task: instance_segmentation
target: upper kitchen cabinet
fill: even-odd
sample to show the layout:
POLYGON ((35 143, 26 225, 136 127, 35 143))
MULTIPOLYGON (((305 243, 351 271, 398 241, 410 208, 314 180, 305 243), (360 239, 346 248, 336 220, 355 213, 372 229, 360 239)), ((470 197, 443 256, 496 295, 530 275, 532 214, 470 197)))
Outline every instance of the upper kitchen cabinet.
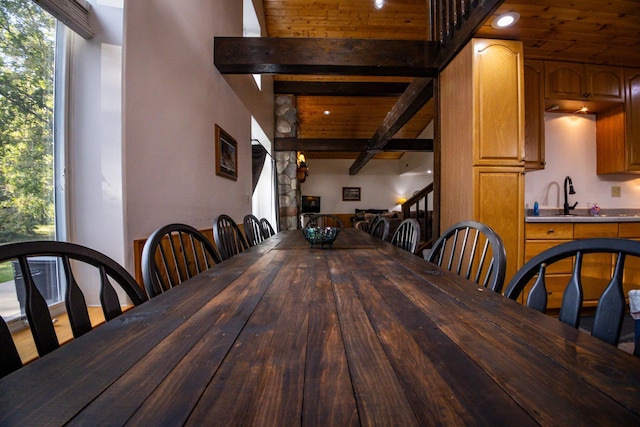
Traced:
POLYGON ((640 69, 624 69, 624 77, 626 96, 626 103, 596 114, 597 165, 597 173, 602 174, 632 172, 640 174, 640 69))
POLYGON ((550 99, 563 99, 624 102, 624 88, 623 69, 619 67, 613 67, 583 64, 546 61, 545 65, 546 79, 546 97, 550 99))
POLYGON ((485 165, 522 166, 524 158, 524 76, 522 47, 521 43, 501 40, 476 39, 472 40, 473 52, 468 58, 472 61, 473 79, 473 114, 475 114, 475 130, 477 138, 473 145, 474 153, 473 159, 474 165, 485 165))
POLYGON ((525 170, 530 171, 544 169, 545 163, 545 141, 544 104, 544 62, 536 60, 524 60, 524 89, 525 121, 525 170))

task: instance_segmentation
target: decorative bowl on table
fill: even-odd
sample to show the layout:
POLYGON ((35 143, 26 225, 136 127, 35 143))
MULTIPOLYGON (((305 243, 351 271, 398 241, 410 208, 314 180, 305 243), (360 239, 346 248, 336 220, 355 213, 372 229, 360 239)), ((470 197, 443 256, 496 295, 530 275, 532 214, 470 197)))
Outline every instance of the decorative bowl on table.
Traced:
POLYGON ((312 247, 317 244, 322 247, 325 245, 332 247, 333 242, 335 241, 339 234, 341 228, 335 227, 306 227, 302 229, 303 234, 307 241, 309 241, 312 247))

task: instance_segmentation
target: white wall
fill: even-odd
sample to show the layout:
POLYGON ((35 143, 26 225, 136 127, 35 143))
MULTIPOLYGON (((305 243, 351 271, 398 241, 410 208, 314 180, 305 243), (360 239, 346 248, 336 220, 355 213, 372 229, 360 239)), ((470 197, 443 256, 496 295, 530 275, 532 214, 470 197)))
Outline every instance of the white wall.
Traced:
MULTIPOLYGON (((251 210, 251 116, 255 116, 269 138, 273 138, 273 121, 272 82, 266 78, 264 93, 259 92, 252 78, 236 79, 234 90, 213 64, 213 39, 215 35, 242 36, 242 2, 231 0, 211 2, 176 2, 172 0, 158 0, 151 2, 125 2, 121 0, 90 0, 92 8, 91 19, 96 36, 88 41, 72 34, 69 61, 69 110, 67 142, 66 192, 68 200, 68 240, 92 247, 110 256, 133 273, 133 240, 148 236, 155 228, 170 222, 185 222, 198 228, 211 227, 216 214, 227 213, 239 221, 251 210), (238 141, 238 181, 215 176, 214 126, 216 122, 238 141), (235 93, 242 90, 245 103, 235 93)), ((96 296, 89 290, 87 297, 89 304, 96 304, 96 296)))
POLYGON ((588 204, 596 203, 602 208, 640 208, 640 176, 622 174, 597 176, 596 171, 596 121, 594 115, 545 113, 545 151, 546 165, 544 170, 527 173, 525 177, 525 203, 528 208, 533 208, 534 201, 538 201, 541 207, 563 207, 563 184, 566 176, 570 176, 577 194, 569 196, 570 205, 578 201, 578 208, 587 208, 588 204), (621 186, 622 198, 611 197, 611 186, 621 186))
MULTIPOLYGON (((127 2, 125 10, 124 91, 123 95, 125 162, 125 242, 129 253, 134 239, 148 236, 158 226, 171 222, 185 222, 198 228, 211 227, 215 215, 227 213, 239 222, 251 209, 251 112, 213 64, 213 36, 242 36, 242 2, 234 0, 211 2, 177 2, 173 0, 157 0, 152 2, 127 2), (214 124, 219 125, 238 141, 238 181, 215 176, 214 124)), ((263 100, 258 92, 253 104, 261 106, 253 115, 258 119, 273 116, 273 104, 263 100)), ((256 91, 255 82, 248 76, 243 76, 247 86, 247 91, 256 91)), ((130 269, 133 256, 127 256, 130 269)), ((267 132, 269 124, 260 123, 267 132)))
POLYGON ((408 153, 398 160, 370 160, 358 174, 349 176, 348 171, 354 160, 330 160, 308 159, 309 169, 309 175, 305 182, 301 184, 301 190, 303 195, 321 196, 321 213, 352 213, 357 209, 380 209, 399 210, 398 199, 411 197, 415 191, 420 190, 432 182, 432 174, 426 171, 433 169, 433 153, 408 153), (342 187, 361 187, 361 202, 342 202, 342 187))
MULTIPOLYGON (((92 0, 91 22, 96 36, 88 41, 69 31, 68 45, 69 57, 66 65, 69 75, 67 94, 69 111, 67 118, 66 141, 65 194, 67 202, 67 240, 85 245, 104 253, 124 265, 126 242, 125 244, 123 209, 123 178, 121 129, 122 123, 121 99, 122 67, 122 0, 92 0)), ((98 288, 88 288, 87 283, 97 283, 77 278, 83 288, 88 304, 99 304, 98 288)))

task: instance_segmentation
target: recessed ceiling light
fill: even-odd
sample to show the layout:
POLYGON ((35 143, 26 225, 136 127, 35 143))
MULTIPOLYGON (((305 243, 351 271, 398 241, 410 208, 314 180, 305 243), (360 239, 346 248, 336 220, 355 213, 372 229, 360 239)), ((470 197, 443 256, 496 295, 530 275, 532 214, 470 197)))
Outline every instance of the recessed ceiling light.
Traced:
POLYGON ((509 12, 507 13, 501 14, 495 17, 491 25, 492 28, 499 29, 510 27, 518 21, 520 17, 519 13, 515 12, 509 12))
POLYGON ((384 5, 384 0, 375 0, 374 3, 375 8, 377 9, 381 9, 384 5))
POLYGON ((325 115, 330 115, 331 112, 328 110, 326 110, 322 113, 325 115))

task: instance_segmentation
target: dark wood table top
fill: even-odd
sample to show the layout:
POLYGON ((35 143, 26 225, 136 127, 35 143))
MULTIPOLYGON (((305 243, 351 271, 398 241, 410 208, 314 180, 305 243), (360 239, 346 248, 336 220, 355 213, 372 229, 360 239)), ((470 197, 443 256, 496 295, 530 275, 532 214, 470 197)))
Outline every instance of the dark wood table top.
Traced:
POLYGON ((310 248, 299 230, 283 232, 138 307, 0 380, 0 425, 99 425, 317 425, 558 425, 640 425, 640 360, 557 321, 471 283, 360 231, 345 228, 332 249, 310 248))

